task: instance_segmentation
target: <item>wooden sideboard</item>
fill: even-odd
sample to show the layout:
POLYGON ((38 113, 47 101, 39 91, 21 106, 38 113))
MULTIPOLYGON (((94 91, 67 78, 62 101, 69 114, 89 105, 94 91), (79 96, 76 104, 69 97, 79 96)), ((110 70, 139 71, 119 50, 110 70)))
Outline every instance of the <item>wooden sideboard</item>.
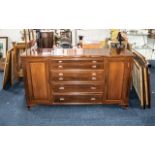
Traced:
POLYGON ((131 85, 131 81, 133 61, 133 56, 131 52, 127 50, 118 51, 105 48, 105 49, 74 50, 72 49, 65 50, 42 49, 38 49, 37 51, 33 52, 28 51, 21 56, 22 64, 24 70, 25 88, 27 104, 28 108, 32 106, 37 104, 52 105, 61 105, 98 104, 116 104, 127 107, 128 105, 129 93, 131 85))

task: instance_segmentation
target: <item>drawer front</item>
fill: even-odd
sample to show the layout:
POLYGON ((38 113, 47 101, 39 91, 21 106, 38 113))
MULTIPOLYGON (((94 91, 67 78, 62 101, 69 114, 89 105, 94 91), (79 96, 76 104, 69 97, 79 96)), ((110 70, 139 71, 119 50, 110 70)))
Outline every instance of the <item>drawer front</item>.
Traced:
POLYGON ((103 61, 99 60, 101 61, 97 60, 99 61, 96 60, 84 61, 70 61, 72 60, 67 61, 63 61, 59 60, 60 61, 52 61, 51 64, 51 69, 104 69, 104 65, 103 61))
POLYGON ((68 63, 94 63, 92 64, 97 63, 103 63, 104 61, 104 59, 103 58, 99 58, 87 59, 79 59, 81 60, 75 59, 73 58, 72 60, 72 58, 68 60, 62 60, 64 59, 58 60, 53 60, 50 62, 60 64, 65 63, 63 64, 68 63))
POLYGON ((70 71, 59 70, 55 71, 51 71, 50 74, 50 79, 53 81, 103 81, 104 77, 104 73, 103 69, 102 71, 84 71, 86 70, 82 71, 83 70, 77 71, 70 71))
POLYGON ((67 104, 82 103, 92 104, 95 103, 102 103, 102 95, 54 95, 53 98, 54 103, 57 104, 67 104))
POLYGON ((59 93, 74 92, 90 92, 95 93, 93 92, 98 93, 102 93, 104 88, 103 85, 103 83, 99 83, 101 84, 71 84, 73 85, 69 84, 65 85, 67 84, 53 84, 52 87, 52 91, 55 93, 59 93))

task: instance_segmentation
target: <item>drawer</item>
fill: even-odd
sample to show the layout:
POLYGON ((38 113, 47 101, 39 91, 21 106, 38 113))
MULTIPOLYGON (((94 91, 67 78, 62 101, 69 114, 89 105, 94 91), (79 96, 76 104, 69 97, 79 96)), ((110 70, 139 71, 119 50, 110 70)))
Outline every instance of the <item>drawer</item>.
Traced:
POLYGON ((79 70, 72 70, 74 71, 68 70, 52 70, 54 71, 50 71, 50 80, 53 81, 103 81, 104 79, 104 70, 96 71, 98 70, 94 71, 82 70, 77 71, 79 70))
POLYGON ((96 103, 102 103, 102 95, 98 95, 94 94, 96 95, 55 95, 53 96, 53 100, 55 104, 68 104, 83 103, 91 104, 96 103))
POLYGON ((74 58, 72 59, 67 60, 65 59, 57 60, 53 60, 50 62, 57 64, 55 63, 60 64, 65 63, 63 64, 68 63, 94 63, 92 64, 97 63, 103 63, 104 61, 104 59, 103 58, 99 58, 85 59, 81 59, 79 60, 74 58))
POLYGON ((103 83, 99 83, 101 84, 52 84, 52 91, 58 93, 74 92, 88 92, 88 93, 90 92, 95 93, 93 92, 98 93, 102 93, 104 88, 103 83))
POLYGON ((62 63, 52 62, 51 63, 51 69, 104 69, 104 63, 101 61, 94 60, 90 61, 67 61, 63 62, 65 61, 59 61, 62 63))

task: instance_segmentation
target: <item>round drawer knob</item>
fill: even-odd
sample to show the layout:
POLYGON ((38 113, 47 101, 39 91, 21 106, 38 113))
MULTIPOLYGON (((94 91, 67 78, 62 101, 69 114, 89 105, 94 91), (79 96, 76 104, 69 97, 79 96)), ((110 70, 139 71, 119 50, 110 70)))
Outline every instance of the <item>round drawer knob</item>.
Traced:
POLYGON ((63 81, 63 78, 61 77, 60 76, 59 81, 63 81))
POLYGON ((61 63, 64 62, 60 60, 57 62, 61 63))
POLYGON ((66 100, 62 97, 58 100, 62 101, 66 100))
POLYGON ((94 101, 97 99, 94 97, 93 97, 89 100, 94 101))
POLYGON ((96 80, 96 77, 92 77, 92 80, 96 80))
POLYGON ((59 73, 59 76, 63 76, 63 73, 59 73))
POLYGON ((96 76, 96 75, 95 71, 93 74, 92 72, 92 76, 96 76))
POLYGON ((91 89, 91 90, 95 90, 97 88, 92 86, 91 89))
POLYGON ((63 66, 61 65, 59 65, 58 68, 63 68, 63 66))
POLYGON ((93 65, 92 68, 97 68, 97 66, 95 65, 93 65))
POLYGON ((59 87, 59 90, 64 90, 64 87, 59 87))

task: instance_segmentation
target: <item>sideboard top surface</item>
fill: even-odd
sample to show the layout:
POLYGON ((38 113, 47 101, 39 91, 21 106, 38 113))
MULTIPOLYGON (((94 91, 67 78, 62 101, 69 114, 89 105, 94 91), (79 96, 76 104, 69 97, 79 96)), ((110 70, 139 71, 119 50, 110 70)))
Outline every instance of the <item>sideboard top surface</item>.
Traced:
POLYGON ((34 51, 31 50, 31 52, 29 49, 20 56, 23 57, 55 57, 94 57, 98 56, 111 57, 120 57, 133 56, 133 53, 130 51, 126 49, 112 49, 108 48, 98 49, 60 49, 44 48, 39 48, 34 51))

